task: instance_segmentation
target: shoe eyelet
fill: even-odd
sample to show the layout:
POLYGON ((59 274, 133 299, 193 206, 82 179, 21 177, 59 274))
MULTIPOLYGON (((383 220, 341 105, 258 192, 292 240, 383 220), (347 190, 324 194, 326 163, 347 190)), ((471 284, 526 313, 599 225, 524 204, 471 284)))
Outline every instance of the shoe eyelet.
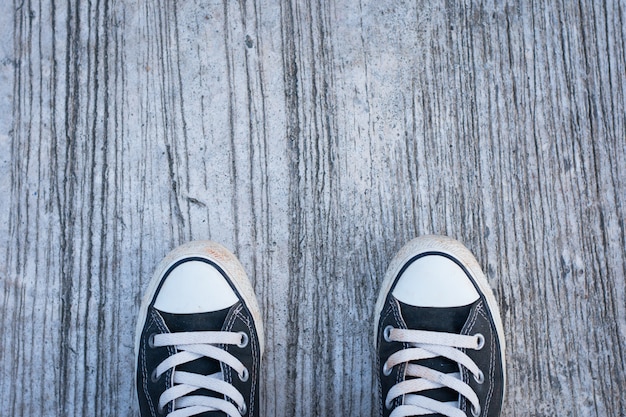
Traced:
POLYGON ((149 347, 151 348, 155 348, 155 339, 156 333, 151 333, 148 338, 148 340, 147 342, 149 347))
POLYGON ((242 337, 241 343, 237 344, 238 349, 239 348, 244 348, 248 345, 249 341, 249 339, 248 335, 244 332, 239 332, 239 333, 242 337))
POLYGON ((480 350, 484 347, 485 343, 485 339, 483 335, 481 333, 477 333, 475 336, 477 339, 477 348, 476 346, 475 350, 480 350))
POLYGON ((384 339, 387 342, 391 342, 390 335, 392 330, 394 330, 393 326, 389 325, 387 326, 386 326, 383 333, 384 339))
POLYGON ((481 408, 480 406, 476 407, 475 408, 473 404, 471 408, 471 412, 473 416, 474 417, 479 417, 481 413, 481 408))
POLYGON ((156 367, 151 373, 150 379, 152 383, 154 383, 158 382, 159 378, 159 376, 157 376, 157 372, 156 367))
POLYGON ((476 376, 475 374, 474 377, 475 381, 479 384, 483 384, 484 382, 484 374, 483 372, 479 370, 479 374, 476 376))
POLYGON ((387 365, 386 361, 384 365, 383 364, 382 372, 384 376, 387 376, 391 375, 392 372, 392 368, 388 368, 387 365))
POLYGON ((249 373, 247 369, 248 368, 244 368, 242 372, 243 373, 238 374, 239 378, 241 382, 245 382, 248 381, 249 377, 249 373))
POLYGON ((238 409, 239 412, 242 416, 246 414, 247 412, 247 407, 245 403, 245 401, 238 409))

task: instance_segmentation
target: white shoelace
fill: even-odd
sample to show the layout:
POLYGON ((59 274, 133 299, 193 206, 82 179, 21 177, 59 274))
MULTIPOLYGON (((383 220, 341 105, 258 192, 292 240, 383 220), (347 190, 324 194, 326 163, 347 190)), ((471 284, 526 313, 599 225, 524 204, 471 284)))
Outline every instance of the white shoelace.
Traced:
MULTIPOLYGON (((174 385, 162 393, 159 399, 159 409, 163 410, 169 402, 174 401, 175 409, 167 417, 187 417, 196 415, 209 411, 221 411, 232 417, 240 417, 246 413, 246 405, 242 394, 232 385, 224 381, 221 372, 210 375, 203 375, 181 371, 174 369, 173 374, 174 385), (187 395, 199 389, 206 389, 223 395, 231 399, 236 405, 225 399, 200 395, 187 395)), ((175 346, 178 352, 166 359, 158 365, 153 374, 153 378, 159 378, 162 374, 179 365, 204 357, 210 358, 226 364, 235 370, 242 381, 246 381, 249 376, 248 370, 237 358, 215 345, 237 345, 244 348, 248 342, 248 336, 244 333, 209 331, 202 332, 189 332, 162 334, 156 334, 150 342, 153 347, 175 346)))
POLYGON ((443 403, 418 394, 422 391, 447 387, 457 392, 466 398, 472 405, 472 414, 476 416, 480 414, 480 405, 477 395, 470 386, 462 381, 459 373, 446 374, 424 366, 408 362, 438 357, 445 357, 463 366, 473 375, 477 382, 481 383, 484 379, 483 373, 474 362, 463 352, 459 348, 479 350, 484 346, 484 337, 480 334, 471 336, 429 331, 398 329, 388 326, 384 332, 384 337, 387 342, 396 342, 409 343, 411 347, 400 350, 392 354, 385 363, 383 367, 383 374, 388 375, 394 366, 407 363, 406 376, 414 377, 395 384, 389 391, 385 401, 386 408, 390 409, 395 398, 405 395, 403 404, 393 410, 390 417, 416 416, 437 413, 450 417, 465 417, 465 413, 458 408, 458 403, 443 403))

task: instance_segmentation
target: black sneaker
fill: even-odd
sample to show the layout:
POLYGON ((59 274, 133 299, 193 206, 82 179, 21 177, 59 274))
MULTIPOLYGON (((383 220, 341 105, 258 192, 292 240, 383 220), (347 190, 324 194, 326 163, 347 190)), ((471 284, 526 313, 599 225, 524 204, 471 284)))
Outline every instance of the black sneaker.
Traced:
POLYGON ((259 372, 263 347, 263 333, 260 313, 252 287, 241 265, 234 255, 220 245, 207 241, 190 242, 177 248, 160 263, 150 283, 139 314, 136 337, 136 380, 141 417, 232 416, 259 416, 259 372))
POLYGON ((387 271, 376 307, 376 324, 375 335, 381 404, 378 415, 386 417, 428 415, 459 417, 477 416, 494 417, 500 415, 505 388, 504 335, 497 305, 491 289, 475 258, 461 243, 447 237, 425 236, 413 240, 403 247, 393 260, 387 271))

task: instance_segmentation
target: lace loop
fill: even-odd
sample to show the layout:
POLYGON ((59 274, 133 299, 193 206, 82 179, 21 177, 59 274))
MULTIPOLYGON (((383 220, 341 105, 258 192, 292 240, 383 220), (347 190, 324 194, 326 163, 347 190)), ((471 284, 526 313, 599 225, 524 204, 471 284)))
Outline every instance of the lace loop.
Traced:
POLYGON ((385 406, 389 409, 396 398, 404 396, 404 403, 393 410, 390 417, 400 417, 436 413, 451 417, 460 417, 465 415, 458 407, 416 394, 423 391, 445 387, 454 390, 467 399, 472 408, 472 413, 480 409, 479 399, 473 389, 467 384, 461 380, 458 373, 446 374, 412 362, 438 357, 444 357, 457 363, 470 371, 479 384, 484 380, 484 375, 473 360, 459 349, 481 349, 484 344, 484 337, 480 334, 471 336, 429 331, 385 328, 385 341, 406 343, 410 346, 391 354, 383 366, 383 372, 390 370, 395 366, 406 363, 406 376, 412 377, 396 384, 390 389, 385 400, 385 406))
POLYGON ((156 334, 153 338, 153 347, 175 346, 178 352, 170 356, 158 365, 153 374, 157 379, 170 369, 174 369, 173 374, 174 385, 163 392, 159 399, 159 411, 162 412, 168 403, 174 402, 175 410, 168 414, 168 417, 188 417, 211 411, 221 411, 232 417, 240 417, 247 412, 247 408, 243 395, 232 385, 224 380, 221 372, 210 375, 203 375, 175 370, 176 366, 204 357, 216 360, 229 366, 237 373, 242 381, 242 375, 249 376, 247 368, 235 356, 214 345, 241 345, 245 339, 246 345, 248 336, 243 333, 206 331, 204 332, 188 332, 161 334, 156 334), (226 399, 199 395, 188 395, 200 389, 205 389, 222 395, 230 399, 232 403, 226 399))

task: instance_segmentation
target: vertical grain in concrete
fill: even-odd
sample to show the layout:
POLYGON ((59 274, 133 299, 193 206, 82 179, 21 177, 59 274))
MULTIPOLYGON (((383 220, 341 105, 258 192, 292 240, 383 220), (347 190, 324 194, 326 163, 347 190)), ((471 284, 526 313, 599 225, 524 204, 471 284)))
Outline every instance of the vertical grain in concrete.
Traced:
POLYGON ((377 401, 372 364, 372 305, 389 258, 410 238, 425 233, 449 234, 462 240, 477 254, 500 300, 507 336, 509 383, 505 415, 623 415, 626 405, 620 391, 626 380, 623 346, 626 335, 624 199, 626 192, 626 37, 623 2, 559 1, 553 3, 476 1, 450 2, 357 1, 207 2, 46 2, 4 2, 0 7, 0 81, 0 257, 1 318, 0 405, 11 415, 137 415, 133 389, 133 331, 139 300, 156 262, 174 246, 187 240, 213 238, 237 252, 257 289, 267 332, 263 406, 266 415, 371 415, 377 401))

